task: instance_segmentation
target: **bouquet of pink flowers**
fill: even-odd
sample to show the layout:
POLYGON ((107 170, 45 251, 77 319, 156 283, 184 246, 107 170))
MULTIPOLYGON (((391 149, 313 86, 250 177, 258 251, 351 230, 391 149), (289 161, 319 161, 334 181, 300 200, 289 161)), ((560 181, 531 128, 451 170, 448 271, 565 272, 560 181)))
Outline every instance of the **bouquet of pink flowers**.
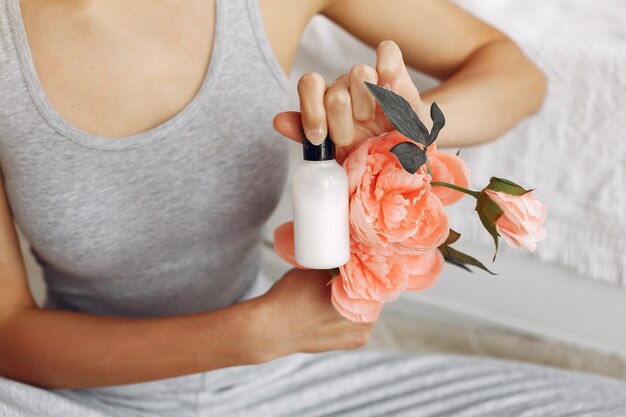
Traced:
MULTIPOLYGON (((429 111, 433 122, 430 133, 404 98, 387 89, 367 83, 378 104, 395 130, 367 139, 349 152, 342 163, 349 180, 350 259, 347 264, 331 270, 332 303, 339 313, 352 321, 369 322, 376 320, 385 302, 395 300, 402 291, 423 290, 433 285, 447 262, 471 271, 467 266, 474 266, 492 273, 478 260, 451 247, 461 235, 451 229, 444 206, 455 203, 467 194, 477 200, 475 210, 485 228, 493 237, 496 253, 498 248, 498 238, 502 237, 509 245, 534 251, 538 242, 547 237, 543 226, 547 213, 547 208, 533 196, 532 192, 508 180, 492 177, 488 185, 479 191, 469 190, 469 168, 459 156, 438 151, 434 141, 445 124, 445 117, 435 102, 429 111)), ((274 250, 280 257, 296 267, 305 268, 295 263, 294 250, 293 221, 278 226, 274 233, 274 250)))

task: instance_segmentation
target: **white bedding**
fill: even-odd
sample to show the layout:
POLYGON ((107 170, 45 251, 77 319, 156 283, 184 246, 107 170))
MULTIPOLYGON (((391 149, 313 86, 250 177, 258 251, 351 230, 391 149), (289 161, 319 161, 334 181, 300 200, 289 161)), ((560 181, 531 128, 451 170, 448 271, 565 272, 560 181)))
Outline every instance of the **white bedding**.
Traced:
MULTIPOLYGON (((626 286, 626 22, 626 3, 622 0, 569 1, 565 0, 531 0, 523 2, 508 0, 457 0, 458 4, 493 24, 511 36, 549 77, 549 92, 541 113, 522 123, 498 141, 477 147, 463 149, 462 154, 472 168, 472 182, 477 187, 485 185, 491 175, 503 176, 531 187, 537 187, 536 194, 550 207, 546 226, 550 237, 541 243, 535 255, 543 260, 557 262, 595 280, 626 286)), ((292 78, 294 84, 300 73, 315 70, 331 80, 357 62, 375 63, 373 52, 327 20, 317 17, 305 33, 292 78)), ((453 226, 461 231, 464 239, 488 245, 490 238, 475 218, 468 215, 472 208, 469 200, 450 210, 453 226)), ((415 74, 416 83, 423 89, 434 84, 431 79, 415 74)), ((297 97, 293 96, 292 105, 297 108, 297 97)))

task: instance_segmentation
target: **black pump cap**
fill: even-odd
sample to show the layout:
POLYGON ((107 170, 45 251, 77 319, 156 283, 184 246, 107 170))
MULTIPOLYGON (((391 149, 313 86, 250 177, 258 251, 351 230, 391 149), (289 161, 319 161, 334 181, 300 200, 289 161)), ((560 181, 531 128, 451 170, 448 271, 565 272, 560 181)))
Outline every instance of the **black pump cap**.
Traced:
POLYGON ((308 140, 303 133, 303 159, 310 161, 319 161, 330 160, 335 159, 335 146, 331 139, 329 134, 321 144, 315 145, 308 140))

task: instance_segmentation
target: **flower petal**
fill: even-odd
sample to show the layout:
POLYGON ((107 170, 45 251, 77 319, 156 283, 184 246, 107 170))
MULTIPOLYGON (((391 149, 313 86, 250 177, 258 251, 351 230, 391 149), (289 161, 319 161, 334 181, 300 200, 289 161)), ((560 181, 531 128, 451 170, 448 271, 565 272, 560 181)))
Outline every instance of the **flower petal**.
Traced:
POLYGON ((343 316, 351 321, 360 322, 372 322, 377 319, 382 309, 383 303, 367 300, 350 298, 345 291, 343 284, 343 279, 341 275, 337 275, 332 279, 331 290, 331 302, 337 311, 343 316))

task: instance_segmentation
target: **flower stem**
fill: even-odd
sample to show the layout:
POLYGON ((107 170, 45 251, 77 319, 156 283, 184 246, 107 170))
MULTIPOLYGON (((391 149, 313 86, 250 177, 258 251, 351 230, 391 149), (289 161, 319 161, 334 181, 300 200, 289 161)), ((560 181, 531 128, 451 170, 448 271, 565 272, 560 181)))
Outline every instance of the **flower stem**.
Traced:
POLYGON ((480 193, 480 192, 471 190, 448 183, 444 182, 431 182, 431 186, 439 186, 449 188, 463 193, 471 196, 477 199, 480 193))

